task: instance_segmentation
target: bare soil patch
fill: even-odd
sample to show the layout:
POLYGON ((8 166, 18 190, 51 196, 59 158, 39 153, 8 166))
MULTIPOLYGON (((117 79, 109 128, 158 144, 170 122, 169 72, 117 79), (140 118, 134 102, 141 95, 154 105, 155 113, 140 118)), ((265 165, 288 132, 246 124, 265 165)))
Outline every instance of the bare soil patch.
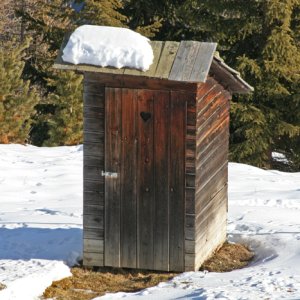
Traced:
MULTIPOLYGON (((76 267, 71 270, 73 276, 66 278, 62 280, 53 282, 51 286, 46 289, 43 295, 44 299, 51 298, 58 300, 89 300, 106 293, 123 292, 135 292, 156 285, 161 282, 167 281, 178 274, 172 273, 167 273, 146 271, 127 269, 100 268, 95 272, 87 269, 76 267)), ((250 262, 254 255, 246 246, 239 244, 233 244, 226 242, 214 255, 203 264, 200 270, 207 270, 211 272, 226 272, 245 267, 250 262)))
POLYGON ((254 254, 247 246, 240 244, 234 244, 225 242, 221 248, 209 259, 201 266, 200 270, 206 270, 212 272, 227 272, 247 266, 254 256, 254 254))
POLYGON ((175 273, 160 273, 148 271, 116 269, 110 268, 101 268, 96 272, 87 269, 79 268, 73 268, 71 271, 73 276, 57 281, 53 282, 51 286, 46 289, 43 295, 44 299, 50 298, 54 298, 57 300, 89 300, 109 292, 135 292, 156 285, 160 282, 168 281, 176 275, 175 273))
POLYGON ((0 291, 6 288, 6 285, 5 285, 0 282, 0 291))

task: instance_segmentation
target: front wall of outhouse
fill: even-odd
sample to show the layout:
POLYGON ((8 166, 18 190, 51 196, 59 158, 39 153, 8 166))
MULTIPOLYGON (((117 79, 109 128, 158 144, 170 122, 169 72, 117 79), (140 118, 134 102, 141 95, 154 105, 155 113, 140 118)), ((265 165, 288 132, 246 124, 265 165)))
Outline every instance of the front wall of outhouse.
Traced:
POLYGON ((193 85, 194 90, 186 91, 170 91, 170 85, 162 90, 159 84, 150 87, 145 83, 146 89, 132 88, 135 84, 116 83, 104 86, 105 78, 101 75, 85 73, 84 86, 84 264, 88 266, 108 266, 138 268, 173 271, 196 270, 206 257, 225 240, 226 232, 228 126, 229 122, 229 93, 211 77, 205 84, 193 85), (116 173, 118 177, 101 176, 102 171, 116 173))

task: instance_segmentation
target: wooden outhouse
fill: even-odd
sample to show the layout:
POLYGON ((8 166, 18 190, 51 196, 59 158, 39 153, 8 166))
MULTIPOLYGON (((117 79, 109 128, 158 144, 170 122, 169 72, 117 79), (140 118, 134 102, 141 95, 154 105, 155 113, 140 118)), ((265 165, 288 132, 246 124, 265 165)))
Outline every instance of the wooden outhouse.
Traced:
POLYGON ((106 266, 171 271, 182 271, 195 270, 226 240, 228 163, 229 117, 230 99, 233 93, 249 93, 253 88, 242 80, 239 73, 229 67, 215 54, 216 44, 191 41, 173 42, 151 41, 155 60, 147 72, 125 68, 120 69, 99 67, 88 65, 72 65, 63 61, 60 54, 55 63, 55 69, 74 70, 84 74, 84 192, 83 233, 84 239, 83 260, 85 266, 106 266))

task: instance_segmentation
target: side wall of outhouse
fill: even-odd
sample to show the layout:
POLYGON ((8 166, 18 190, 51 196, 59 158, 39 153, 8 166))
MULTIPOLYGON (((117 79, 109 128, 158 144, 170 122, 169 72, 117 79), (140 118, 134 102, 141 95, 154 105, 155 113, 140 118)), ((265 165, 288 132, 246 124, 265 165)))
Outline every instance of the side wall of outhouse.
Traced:
MULTIPOLYGON (((229 111, 231 95, 228 91, 213 78, 209 77, 207 81, 198 90, 196 106, 196 133, 195 170, 195 215, 191 217, 191 221, 194 227, 195 245, 193 248, 195 255, 191 265, 186 262, 185 270, 198 270, 201 265, 217 248, 221 246, 226 239, 228 196, 228 159, 229 137, 229 111)), ((188 215, 186 219, 187 224, 190 218, 188 215)))

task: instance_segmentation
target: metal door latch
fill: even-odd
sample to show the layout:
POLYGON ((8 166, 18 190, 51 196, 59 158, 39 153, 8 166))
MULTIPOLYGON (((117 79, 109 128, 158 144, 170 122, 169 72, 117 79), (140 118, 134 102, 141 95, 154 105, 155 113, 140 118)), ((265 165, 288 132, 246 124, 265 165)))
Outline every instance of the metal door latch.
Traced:
POLYGON ((110 172, 104 171, 102 169, 101 173, 101 177, 102 176, 110 178, 116 178, 118 177, 118 173, 114 172, 110 172))

